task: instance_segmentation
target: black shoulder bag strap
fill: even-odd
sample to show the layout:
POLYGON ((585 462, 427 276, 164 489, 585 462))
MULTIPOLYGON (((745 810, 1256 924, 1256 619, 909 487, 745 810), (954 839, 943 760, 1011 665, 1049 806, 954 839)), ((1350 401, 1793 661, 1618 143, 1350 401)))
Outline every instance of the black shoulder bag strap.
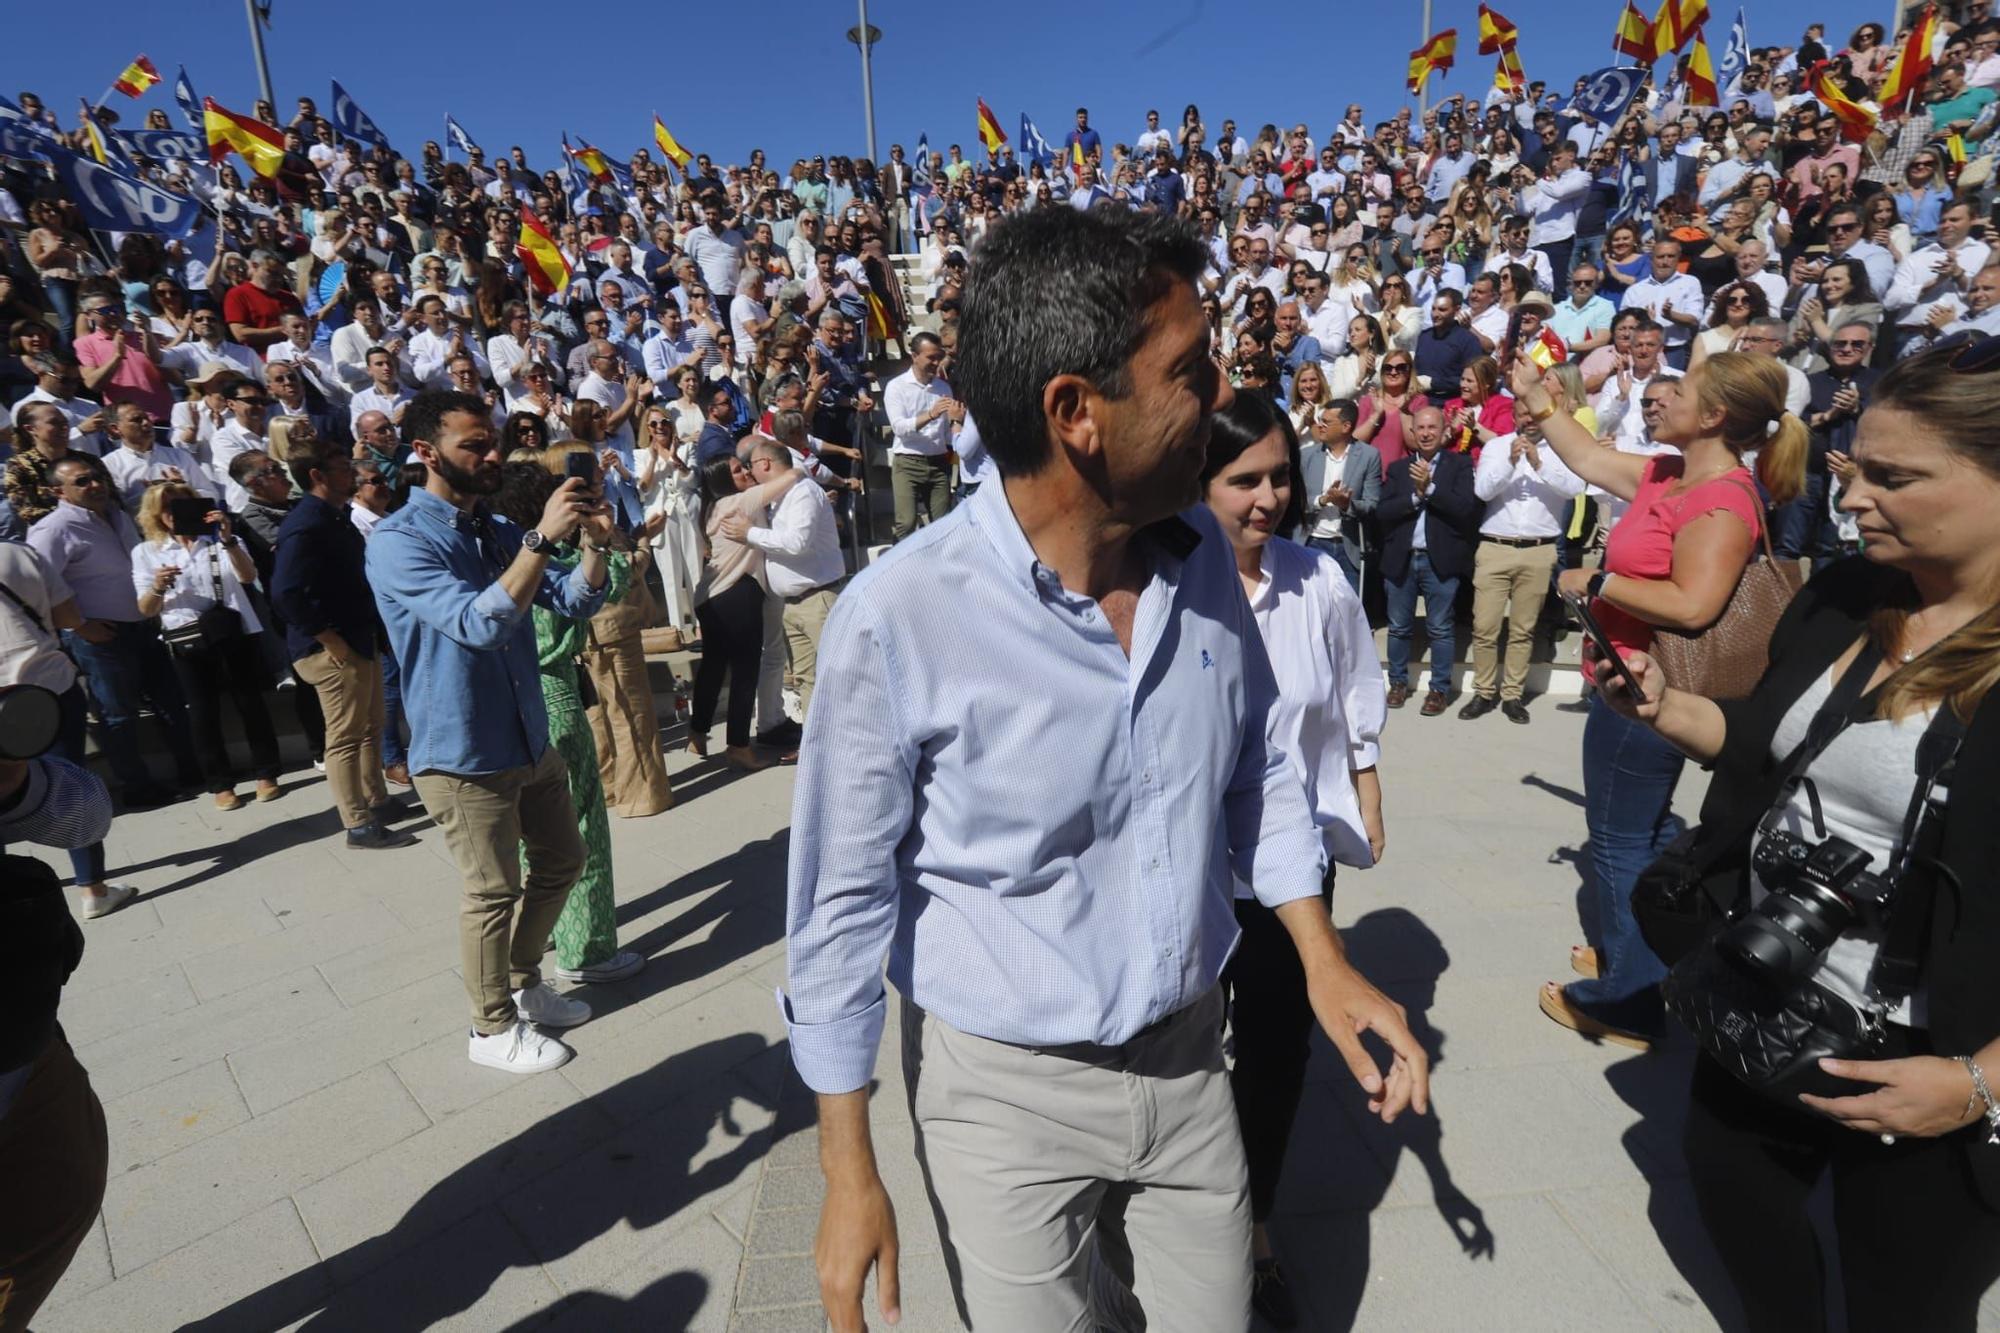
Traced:
POLYGON ((1944 832, 1944 803, 1948 798, 1957 757, 1968 728, 1949 700, 1940 701, 1919 744, 1916 759, 1917 783, 1902 825, 1899 854, 1891 867, 1893 894, 1887 908, 1884 937, 1869 981, 1872 994, 1891 1009, 1921 983, 1938 881, 1942 876, 1959 889, 1955 875, 1937 859, 1944 832))
MULTIPOLYGON (((1883 659, 1883 651, 1871 639, 1865 639, 1858 654, 1811 719, 1806 736, 1781 763, 1782 784, 1758 827, 1759 836, 1768 836, 1777 826, 1794 793, 1803 782, 1806 770, 1854 720, 1855 707, 1872 675, 1883 659)), ((1815 823, 1819 822, 1818 797, 1808 788, 1815 823)))
POLYGON ((0 594, 4 594, 8 600, 14 604, 43 635, 50 635, 51 631, 41 615, 34 610, 22 597, 4 583, 0 581, 0 594))

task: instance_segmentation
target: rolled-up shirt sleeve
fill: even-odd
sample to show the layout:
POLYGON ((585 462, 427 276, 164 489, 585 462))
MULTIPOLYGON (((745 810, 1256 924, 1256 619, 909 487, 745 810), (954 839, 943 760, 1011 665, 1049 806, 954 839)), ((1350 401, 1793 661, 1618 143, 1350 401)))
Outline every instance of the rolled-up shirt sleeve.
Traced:
POLYGON ((798 773, 792 817, 787 916, 788 950, 787 984, 777 995, 800 1078, 816 1093, 839 1094, 865 1087, 872 1074, 887 1011, 883 967, 897 920, 899 893, 898 851, 913 817, 916 753, 900 717, 893 653, 862 605, 846 600, 836 603, 820 647, 819 680, 798 773))
POLYGON ((1238 879, 1251 885, 1259 903, 1274 909, 1289 901, 1320 894, 1326 866, 1326 854, 1301 782, 1287 753, 1269 738, 1269 714, 1277 698, 1277 685, 1261 636, 1245 600, 1239 609, 1244 668, 1245 712, 1242 741, 1229 785, 1224 794, 1224 819, 1231 865, 1238 879))
MULTIPOLYGON (((608 568, 605 583, 595 588, 590 587, 580 561, 566 569, 552 562, 545 566, 534 601, 550 611, 576 619, 588 619, 602 607, 610 586, 608 568)), ((496 582, 492 590, 501 590, 496 582)))

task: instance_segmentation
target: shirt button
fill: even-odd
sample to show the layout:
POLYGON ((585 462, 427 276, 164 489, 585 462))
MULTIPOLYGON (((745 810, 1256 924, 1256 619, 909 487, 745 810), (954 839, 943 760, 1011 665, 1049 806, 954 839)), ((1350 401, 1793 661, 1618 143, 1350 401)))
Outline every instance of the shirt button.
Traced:
POLYGON ((1160 861, 1158 857, 1154 857, 1150 859, 1148 864, 1150 869, 1158 869, 1160 865, 1160 861))

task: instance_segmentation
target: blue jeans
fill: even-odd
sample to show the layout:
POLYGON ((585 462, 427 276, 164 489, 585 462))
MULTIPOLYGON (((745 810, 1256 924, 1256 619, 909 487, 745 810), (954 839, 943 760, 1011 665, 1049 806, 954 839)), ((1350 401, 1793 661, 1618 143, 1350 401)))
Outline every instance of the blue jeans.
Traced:
POLYGON ((1309 538, 1306 545, 1329 555, 1340 568, 1352 588, 1358 593, 1360 588, 1361 572, 1359 567, 1351 558, 1344 541, 1338 537, 1328 538, 1309 538))
POLYGON ((1627 1030, 1657 1034, 1664 1020, 1658 984, 1667 970, 1641 938, 1630 904, 1636 879, 1686 826, 1671 810, 1673 795, 1686 759, 1648 727, 1617 714, 1598 696, 1593 694, 1583 740, 1583 773, 1593 898, 1596 903, 1600 976, 1567 985, 1565 995, 1598 1019, 1627 1030))
POLYGON ((1773 515, 1772 541, 1775 554, 1782 558, 1807 557, 1816 561, 1833 555, 1834 528, 1829 507, 1830 473, 1824 470, 1814 471, 1808 469, 1804 489, 1794 500, 1776 509, 1773 515))
POLYGON ((1386 580, 1389 621, 1387 653, 1390 684, 1407 686, 1417 598, 1421 595, 1424 601, 1431 677, 1430 690, 1449 695, 1454 651, 1455 608, 1459 579, 1438 577, 1433 570, 1426 551, 1414 551, 1408 573, 1403 581, 1386 580))
MULTIPOLYGON (((1586 264, 1601 270, 1607 233, 1602 232, 1589 236, 1577 235, 1571 258, 1571 271, 1586 264)), ((1559 303, 1564 299, 1566 287, 1563 281, 1564 275, 1553 275, 1560 290, 1549 294, 1559 303)))
MULTIPOLYGON (((60 698, 61 708, 60 727, 54 753, 80 767, 87 767, 85 744, 87 704, 82 681, 78 679, 60 698)), ((72 886, 100 883, 105 875, 105 859, 102 841, 69 850, 73 873, 72 886)))
POLYGON ((188 711, 171 658, 160 639, 156 621, 109 622, 115 634, 109 643, 91 644, 76 632, 65 632, 64 639, 85 675, 103 729, 102 748, 113 774, 128 793, 156 787, 141 755, 137 733, 141 699, 149 701, 162 726, 181 786, 197 789, 204 778, 195 754, 188 711))
POLYGON ((404 715, 400 687, 400 668, 391 648, 384 644, 380 652, 385 708, 385 723, 380 742, 381 761, 385 768, 406 764, 408 756, 404 733, 404 715))

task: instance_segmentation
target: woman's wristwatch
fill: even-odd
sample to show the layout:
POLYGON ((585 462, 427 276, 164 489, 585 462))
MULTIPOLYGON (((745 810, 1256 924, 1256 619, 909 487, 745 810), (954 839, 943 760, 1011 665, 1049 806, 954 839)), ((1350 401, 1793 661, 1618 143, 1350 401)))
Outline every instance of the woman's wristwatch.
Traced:
POLYGON ((1600 569, 1592 575, 1587 584, 1587 592, 1591 600, 1597 600, 1601 595, 1603 587, 1613 572, 1605 569, 1600 569))

